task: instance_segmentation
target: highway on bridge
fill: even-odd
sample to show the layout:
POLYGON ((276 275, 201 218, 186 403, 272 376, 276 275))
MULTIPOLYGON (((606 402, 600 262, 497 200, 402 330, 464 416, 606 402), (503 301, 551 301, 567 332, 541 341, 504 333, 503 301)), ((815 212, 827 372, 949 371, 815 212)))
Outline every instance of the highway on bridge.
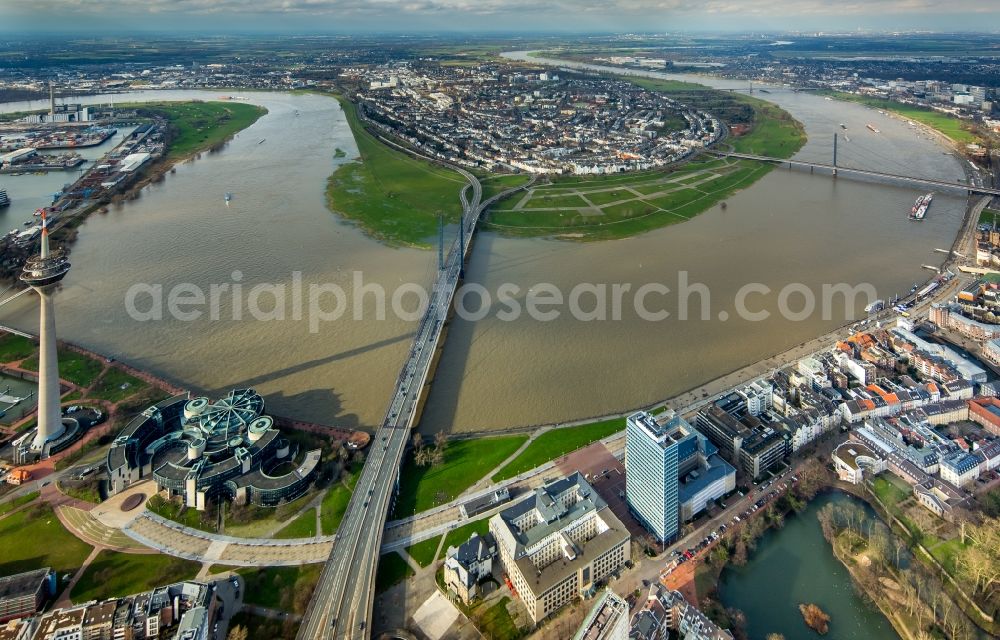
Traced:
POLYGON ((297 635, 298 640, 315 640, 331 638, 369 638, 375 589, 375 579, 385 521, 395 494, 403 455, 417 416, 418 407, 462 272, 465 259, 482 212, 494 201, 517 189, 510 189, 482 203, 482 186, 475 176, 461 169, 457 169, 469 182, 459 193, 463 208, 461 223, 463 232, 455 239, 437 275, 426 311, 418 324, 412 345, 398 377, 388 410, 372 441, 365 464, 337 533, 333 546, 297 635))
POLYGON ((733 152, 721 151, 708 151, 714 154, 720 156, 795 166, 829 170, 832 174, 835 170, 838 175, 845 173, 889 180, 896 180, 936 187, 960 190, 972 193, 978 193, 995 196, 1000 196, 1000 189, 959 182, 952 182, 936 179, 924 178, 846 167, 834 164, 787 159, 733 152))

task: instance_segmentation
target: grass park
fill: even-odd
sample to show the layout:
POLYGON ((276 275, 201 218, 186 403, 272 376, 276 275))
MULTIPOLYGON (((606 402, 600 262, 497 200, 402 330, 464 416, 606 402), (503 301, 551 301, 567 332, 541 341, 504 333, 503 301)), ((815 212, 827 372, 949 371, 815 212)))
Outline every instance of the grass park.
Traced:
POLYGON ((256 568, 241 568, 236 571, 244 580, 243 597, 245 602, 262 607, 300 614, 304 612, 322 570, 323 564, 310 564, 297 566, 256 568))
POLYGON ((474 532, 483 537, 489 530, 489 519, 485 517, 451 530, 444 536, 444 542, 441 546, 440 553, 434 554, 442 537, 438 536, 431 540, 423 541, 408 548, 407 552, 420 566, 425 567, 429 565, 438 558, 445 556, 449 547, 456 547, 468 541, 474 532))
POLYGON ((128 554, 102 550, 86 569, 73 589, 71 596, 76 603, 116 596, 122 596, 147 590, 173 582, 192 579, 196 576, 200 567, 200 563, 160 554, 128 554))
POLYGON ((903 480, 892 474, 881 474, 874 479, 872 485, 873 490, 886 509, 895 515, 899 513, 898 505, 908 498, 912 495, 912 490, 903 480))
POLYGON ((3 517, 0 521, 0 548, 3 552, 0 556, 0 575, 8 575, 47 566, 51 567, 61 576, 74 573, 83 563, 91 551, 91 546, 79 540, 65 529, 48 505, 39 503, 3 517))
POLYGON ((481 479, 513 453, 528 439, 525 435, 507 436, 450 441, 445 451, 445 459, 442 464, 422 467, 416 464, 412 456, 408 457, 401 472, 400 491, 393 516, 400 519, 450 501, 481 479))
POLYGON ((422 567, 426 567, 433 563, 438 557, 438 547, 441 541, 442 536, 439 535, 414 544, 406 549, 407 554, 417 562, 422 567))
POLYGON ((537 437, 515 458, 492 476, 491 480, 495 483, 511 478, 625 429, 625 418, 615 418, 578 426, 550 430, 537 437))
POLYGON ((326 489, 319 505, 320 509, 319 524, 321 531, 317 532, 317 521, 315 509, 307 509, 289 522, 274 534, 275 538, 286 539, 312 537, 319 535, 332 535, 336 532, 344 515, 353 490, 360 476, 361 466, 357 465, 350 471, 345 471, 345 476, 326 489))

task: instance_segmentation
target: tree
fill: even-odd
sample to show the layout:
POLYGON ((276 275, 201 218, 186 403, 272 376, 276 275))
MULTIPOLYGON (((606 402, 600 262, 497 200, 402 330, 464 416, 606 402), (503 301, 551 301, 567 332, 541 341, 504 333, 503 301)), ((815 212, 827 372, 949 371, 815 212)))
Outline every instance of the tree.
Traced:
POLYGON ((729 551, 724 544, 719 544, 714 547, 710 554, 710 558, 712 563, 717 566, 722 567, 728 562, 730 555, 729 551))
POLYGON ((441 430, 435 433, 434 440, 434 447, 443 451, 447 444, 447 436, 443 430, 441 430))
POLYGON ((981 594, 990 599, 1000 590, 1000 518, 986 517, 980 524, 966 523, 964 529, 967 543, 957 554, 956 565, 960 574, 972 584, 974 593, 981 594))
POLYGON ((766 640, 785 640, 785 636, 782 635, 784 634, 776 633, 769 633, 766 638, 766 640))
POLYGON ((247 628, 241 625, 238 625, 228 631, 227 640, 248 640, 248 632, 247 628))
POLYGON ((748 560, 748 551, 746 543, 744 539, 741 537, 736 539, 730 559, 732 564, 736 566, 742 566, 746 564, 748 560))

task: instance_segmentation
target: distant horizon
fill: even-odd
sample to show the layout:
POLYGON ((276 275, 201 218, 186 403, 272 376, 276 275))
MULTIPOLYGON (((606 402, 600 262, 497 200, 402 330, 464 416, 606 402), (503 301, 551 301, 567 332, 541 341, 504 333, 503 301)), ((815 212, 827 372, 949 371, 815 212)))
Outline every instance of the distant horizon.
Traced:
POLYGON ((245 3, 239 0, 109 0, 97 3, 80 0, 34 0, 0 7, 0 34, 64 34, 73 33, 118 36, 168 32, 179 34, 305 35, 442 34, 446 33, 587 35, 617 33, 798 33, 866 31, 883 34, 904 32, 995 33, 999 30, 981 31, 983 24, 1000 24, 1000 3, 986 0, 789 0, 778 4, 770 0, 551 0, 541 3, 530 0, 257 0, 245 3))
POLYGON ((556 30, 518 31, 502 29, 493 30, 443 29, 374 30, 358 29, 341 31, 273 30, 195 30, 131 29, 127 32, 119 31, 101 31, 72 29, 28 31, 8 30, 0 26, 0 35, 6 37, 20 35, 34 37, 44 36, 105 37, 127 38, 141 35, 167 38, 195 36, 208 37, 351 37, 355 36, 374 37, 386 36, 399 37, 461 37, 486 35, 497 38, 586 36, 591 37, 623 37, 627 36, 648 37, 693 36, 742 36, 746 37, 789 36, 808 38, 846 36, 895 36, 1000 35, 1000 30, 962 29, 931 30, 925 29, 866 29, 821 31, 805 29, 766 30, 762 29, 692 29, 668 31, 640 31, 636 30, 606 31, 593 30, 561 31, 556 30))

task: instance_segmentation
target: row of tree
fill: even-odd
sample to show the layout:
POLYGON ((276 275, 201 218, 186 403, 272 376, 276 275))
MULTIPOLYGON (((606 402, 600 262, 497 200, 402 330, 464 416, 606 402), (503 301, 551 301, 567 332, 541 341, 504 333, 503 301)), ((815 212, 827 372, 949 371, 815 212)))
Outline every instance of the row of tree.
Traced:
POLYGON ((874 518, 858 503, 845 501, 826 505, 818 515, 823 534, 833 547, 835 555, 851 568, 856 589, 863 595, 876 600, 885 608, 898 612, 904 620, 912 621, 911 637, 921 640, 943 637, 953 640, 970 640, 976 637, 975 626, 949 596, 940 580, 921 563, 915 561, 908 548, 885 524, 874 518))

